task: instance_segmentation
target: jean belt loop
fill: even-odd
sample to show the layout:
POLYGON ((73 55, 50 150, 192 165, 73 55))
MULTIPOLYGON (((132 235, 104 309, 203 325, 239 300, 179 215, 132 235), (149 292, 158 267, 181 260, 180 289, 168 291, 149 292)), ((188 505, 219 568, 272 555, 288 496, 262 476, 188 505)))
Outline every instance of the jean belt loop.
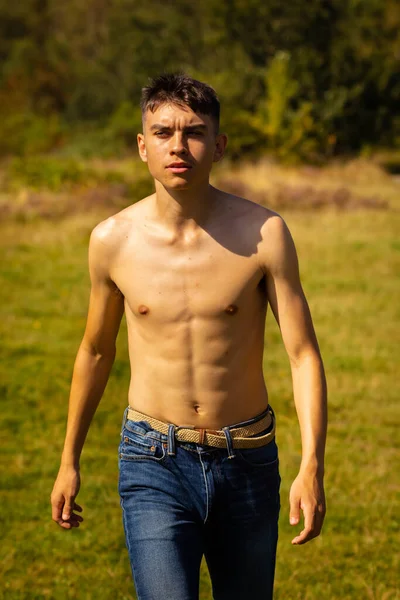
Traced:
POLYGON ((127 406, 124 411, 122 421, 120 436, 122 440, 123 433, 123 429, 124 429, 127 418, 127 414, 129 409, 129 406, 127 406))
POLYGON ((168 455, 174 456, 175 454, 175 427, 177 427, 173 424, 169 424, 168 429, 168 442, 167 451, 168 455))
POLYGON ((223 431, 226 438, 227 445, 228 451, 228 458, 233 458, 235 457, 235 453, 233 447, 233 443, 231 435, 229 428, 229 426, 227 426, 222 428, 223 431))

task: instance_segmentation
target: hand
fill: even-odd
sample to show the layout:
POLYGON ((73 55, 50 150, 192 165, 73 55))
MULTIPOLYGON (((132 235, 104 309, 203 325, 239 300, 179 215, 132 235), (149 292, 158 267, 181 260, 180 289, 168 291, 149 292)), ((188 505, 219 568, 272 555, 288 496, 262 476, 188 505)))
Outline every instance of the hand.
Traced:
POLYGON ((298 525, 300 518, 300 508, 303 512, 304 516, 304 527, 300 534, 293 539, 291 543, 295 545, 303 544, 316 537, 320 534, 326 511, 324 490, 322 478, 314 475, 299 474, 292 484, 290 491, 290 525, 298 525))
POLYGON ((71 529, 75 527, 79 527, 79 523, 83 521, 83 517, 73 512, 74 511, 82 512, 83 508, 74 501, 79 491, 80 485, 80 473, 78 468, 61 466, 51 494, 52 514, 52 519, 58 523, 63 529, 71 529))

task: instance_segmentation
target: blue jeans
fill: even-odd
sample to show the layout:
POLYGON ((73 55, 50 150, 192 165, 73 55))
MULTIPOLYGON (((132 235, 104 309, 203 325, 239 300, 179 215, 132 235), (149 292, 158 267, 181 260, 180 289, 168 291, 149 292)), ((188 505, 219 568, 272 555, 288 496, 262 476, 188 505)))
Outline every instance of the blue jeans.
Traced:
MULTIPOLYGON (((280 482, 278 450, 275 440, 258 448, 218 448, 192 442, 182 442, 168 435, 157 431, 146 421, 127 420, 127 407, 124 412, 119 449, 119 480, 118 485, 125 535, 136 593, 139 600, 198 600, 200 565, 204 553, 210 576, 214 600, 252 599, 257 600, 272 600, 280 504, 280 482)), ((227 427, 229 429, 254 422, 266 414, 266 410, 253 418, 227 427)))

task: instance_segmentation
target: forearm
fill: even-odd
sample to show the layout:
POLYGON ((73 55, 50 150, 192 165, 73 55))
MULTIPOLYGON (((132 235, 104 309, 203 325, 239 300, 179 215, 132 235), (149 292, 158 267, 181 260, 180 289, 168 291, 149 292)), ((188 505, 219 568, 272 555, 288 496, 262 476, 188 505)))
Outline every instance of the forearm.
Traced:
POLYGON ((292 365, 293 388, 295 404, 300 426, 302 446, 302 459, 300 471, 320 475, 324 475, 324 461, 327 427, 327 385, 322 361, 320 355, 316 352, 311 352, 292 365))
POLYGON ((82 343, 78 351, 74 366, 69 400, 67 429, 61 463, 65 465, 79 466, 79 460, 89 427, 105 389, 115 356, 115 352, 102 356, 97 355, 82 343))

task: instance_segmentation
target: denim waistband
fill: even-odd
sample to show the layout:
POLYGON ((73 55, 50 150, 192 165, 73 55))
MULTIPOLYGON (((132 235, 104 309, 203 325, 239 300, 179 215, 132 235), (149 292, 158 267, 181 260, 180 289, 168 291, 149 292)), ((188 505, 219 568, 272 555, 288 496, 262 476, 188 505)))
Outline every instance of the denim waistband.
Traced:
MULTIPOLYGON (((240 427, 249 425, 260 420, 270 412, 273 418, 275 418, 274 412, 271 406, 269 405, 260 413, 249 419, 225 426, 220 428, 223 432, 226 438, 228 453, 228 458, 234 458, 235 455, 230 430, 240 427)), ((177 426, 174 424, 163 421, 168 427, 168 434, 162 434, 160 431, 160 436, 167 435, 168 441, 168 447, 167 451, 169 455, 175 455, 175 430, 177 426)), ((129 405, 125 408, 122 421, 121 433, 124 428, 130 406, 129 405)))

